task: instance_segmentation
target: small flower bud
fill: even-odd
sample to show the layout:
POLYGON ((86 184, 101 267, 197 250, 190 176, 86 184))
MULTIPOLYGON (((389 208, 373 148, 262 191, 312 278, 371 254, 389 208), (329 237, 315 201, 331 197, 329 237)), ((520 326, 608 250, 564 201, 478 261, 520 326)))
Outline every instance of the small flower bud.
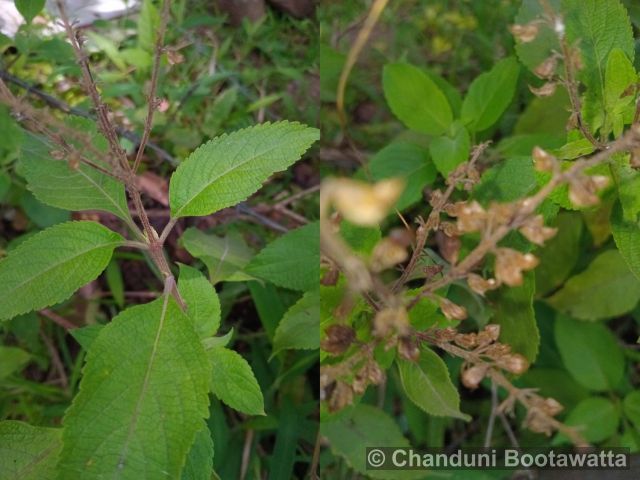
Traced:
POLYGON ((464 370, 461 376, 461 380, 464 386, 472 390, 477 388, 486 375, 488 367, 485 363, 480 365, 475 365, 471 367, 464 370))
POLYGON ((485 279, 481 276, 474 273, 470 273, 467 277, 467 282, 472 291, 481 295, 485 295, 486 291, 495 289, 499 286, 498 282, 494 279, 485 279))
POLYGON ((477 335, 474 333, 470 333, 468 334, 459 334, 454 338, 454 342, 458 345, 464 348, 469 349, 475 348, 477 345, 477 335))
POLYGON ((439 305, 443 313, 447 319, 452 320, 463 320, 467 318, 467 312, 465 308, 454 303, 444 297, 440 297, 439 301, 439 305))
POLYGON ((497 362, 498 366, 512 373, 519 375, 525 372, 529 367, 529 362, 522 355, 518 354, 511 354, 498 359, 497 362))

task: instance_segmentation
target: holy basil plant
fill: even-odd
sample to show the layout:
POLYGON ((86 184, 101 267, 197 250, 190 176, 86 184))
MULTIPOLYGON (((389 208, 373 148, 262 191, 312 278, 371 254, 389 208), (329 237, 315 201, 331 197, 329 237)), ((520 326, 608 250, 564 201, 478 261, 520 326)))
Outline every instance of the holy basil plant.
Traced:
MULTIPOLYGON (((209 414, 209 394, 215 395, 227 405, 247 415, 265 415, 263 394, 248 361, 227 346, 231 335, 217 336, 221 315, 220 301, 212 283, 231 277, 270 282, 299 293, 299 300, 286 312, 274 333, 273 355, 284 349, 318 349, 318 225, 313 223, 283 235, 252 258, 240 239, 209 236, 197 230, 187 230, 182 241, 211 268, 210 279, 191 266, 179 265, 177 285, 169 275, 164 293, 155 301, 127 308, 105 325, 91 325, 71 332, 87 353, 78 393, 64 416, 61 429, 33 427, 18 421, 0 422, 0 470, 2 478, 119 478, 126 479, 210 478, 214 448, 205 420, 209 414)), ((274 173, 293 165, 318 138, 318 131, 300 124, 283 121, 262 124, 218 137, 199 147, 177 168, 170 181, 170 205, 172 221, 182 217, 208 215, 249 198, 274 173)), ((146 247, 94 221, 71 221, 47 228, 16 246, 0 263, 0 319, 5 320, 64 302, 77 290, 103 273, 117 247, 146 247)), ((101 210, 113 213, 135 228, 127 206, 124 185, 98 169, 54 159, 38 143, 26 140, 18 167, 33 195, 43 203, 69 210, 101 210)), ((87 121, 72 119, 70 124, 89 132, 98 151, 106 150, 106 141, 87 121)))

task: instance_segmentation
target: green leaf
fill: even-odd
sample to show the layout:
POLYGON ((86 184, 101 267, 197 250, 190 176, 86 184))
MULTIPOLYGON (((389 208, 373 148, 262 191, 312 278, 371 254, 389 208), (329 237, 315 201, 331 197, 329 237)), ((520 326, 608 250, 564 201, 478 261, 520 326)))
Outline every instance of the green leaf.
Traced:
POLYGON ((427 348, 422 348, 418 362, 399 359, 397 361, 401 381, 408 398, 412 400, 416 405, 429 414, 437 416, 449 416, 469 421, 469 416, 460 412, 459 407, 460 401, 458 392, 451 381, 448 370, 443 360, 434 352, 427 348))
POLYGON ((143 0, 142 6, 138 20, 138 46, 148 52, 153 52, 156 40, 156 36, 160 20, 160 16, 152 0, 143 0))
POLYGON ((321 435, 327 438, 331 449, 334 454, 344 458, 350 467, 368 477, 378 479, 395 479, 399 480, 424 478, 425 472, 404 470, 392 472, 366 469, 366 446, 387 447, 409 447, 409 442, 402 434, 401 430, 391 417, 382 410, 366 404, 360 404, 344 411, 340 414, 321 422, 320 429, 321 435))
MULTIPOLYGON (((66 160, 54 160, 48 152, 52 149, 44 142, 29 136, 23 144, 19 172, 25 177, 28 189, 43 203, 62 209, 75 211, 88 210, 98 210, 110 212, 126 221, 131 220, 127 204, 124 185, 113 178, 85 164, 81 164, 77 169, 72 169, 66 160)), ((95 131, 95 125, 91 130, 81 118, 68 122, 71 128, 86 130, 98 150, 106 150, 106 140, 95 131)), ((109 168, 95 159, 89 159, 102 167, 109 168)))
POLYGON ((220 400, 232 408, 250 415, 265 415, 264 408, 264 399, 258 383, 251 368, 245 359, 235 351, 225 348, 214 348, 206 352, 213 370, 210 382, 210 389, 220 400))
POLYGON ((536 187, 535 171, 531 157, 517 157, 507 159, 490 168, 482 175, 480 183, 476 186, 473 193, 474 197, 481 203, 487 205, 492 201, 505 202, 510 202, 533 193, 536 187))
POLYGON ((340 223, 340 234, 344 240, 352 250, 358 253, 366 255, 370 255, 373 250, 382 238, 381 232, 379 226, 370 227, 366 227, 353 224, 345 220, 340 223))
POLYGON ((624 374, 624 357, 616 338, 606 327, 598 323, 583 323, 561 315, 556 318, 555 329, 555 340, 564 364, 567 369, 578 382, 591 390, 598 391, 604 391, 613 390, 621 380, 624 374))
POLYGON ((207 350, 214 348, 220 347, 224 347, 228 345, 232 337, 234 332, 232 327, 227 333, 222 336, 209 337, 202 340, 203 347, 207 350))
POLYGON ((495 123, 509 105, 514 95, 519 74, 519 67, 516 59, 511 57, 501 60, 491 70, 480 75, 472 82, 464 99, 461 112, 461 120, 472 131, 481 131, 487 129, 495 123))
POLYGON ((18 11, 24 18, 27 23, 31 23, 34 18, 43 10, 46 0, 15 0, 15 6, 18 11))
POLYGON ((615 317, 631 311, 640 299, 640 281, 630 270, 620 253, 616 250, 609 250, 602 253, 595 258, 586 270, 569 279, 562 289, 549 298, 548 303, 558 310, 580 320, 595 320, 615 317))
POLYGON ((616 184, 620 201, 623 211, 623 220, 634 223, 640 221, 640 196, 638 193, 640 190, 640 172, 629 165, 629 155, 614 156, 614 161, 610 163, 610 170, 616 184))
POLYGON ((301 156, 319 137, 318 130, 296 123, 283 121, 272 124, 267 123, 251 127, 218 137, 200 146, 181 164, 171 177, 169 194, 172 218, 209 215, 223 208, 237 204, 256 192, 273 173, 284 170, 298 160, 301 156))
POLYGON ((273 355, 285 349, 317 349, 320 345, 320 297, 318 289, 305 293, 301 299, 297 302, 285 313, 276 330, 273 345, 273 355))
POLYGON ((79 392, 64 418, 64 445, 59 466, 61 478, 75 478, 82 472, 82 478, 96 479, 117 474, 118 478, 153 479, 179 476, 197 433, 203 427, 202 419, 208 416, 208 380, 211 374, 206 355, 189 319, 184 315, 171 297, 165 296, 150 303, 129 308, 114 318, 93 342, 87 355, 79 392))
POLYGON ((11 420, 0 421, 0 470, 3 478, 21 480, 54 480, 56 476, 56 465, 62 445, 62 429, 38 427, 31 426, 23 422, 11 420))
POLYGON ((124 71, 128 68, 124 60, 116 42, 110 38, 99 34, 90 30, 86 32, 86 36, 89 41, 91 50, 97 50, 105 54, 106 56, 119 70, 124 71))
POLYGON ((287 479, 296 478, 293 471, 296 461, 296 455, 299 445, 299 439, 304 422, 304 418, 296 409, 292 402, 287 399, 281 409, 277 421, 277 429, 275 443, 272 453, 269 458, 270 464, 269 477, 275 479, 287 479))
POLYGON ((500 325, 500 342, 507 344, 511 347, 513 351, 524 355, 532 364, 537 356, 540 342, 540 337, 533 308, 533 298, 535 291, 535 279, 533 273, 527 273, 521 286, 500 289, 495 295, 490 296, 495 312, 491 322, 500 325))
MULTIPOLYGON (((449 322, 440 312, 438 304, 430 298, 421 298, 408 312, 411 326, 420 331, 424 331, 435 326, 440 326, 449 322)), ((421 293, 423 289, 410 289, 406 294, 406 299, 415 298, 415 296, 421 293)))
POLYGON ((409 128, 419 132, 434 135, 440 135, 447 131, 453 120, 451 108, 445 96, 435 83, 423 71, 416 67, 405 63, 386 64, 383 73, 383 83, 384 95, 391 110, 397 118, 409 128))
MULTIPOLYGON (((558 135, 562 132, 565 132, 567 123, 570 115, 570 103, 568 94, 564 88, 558 88, 554 94, 548 97, 536 97, 530 100, 527 105, 525 110, 519 116, 514 128, 514 134, 519 135, 535 135, 541 139, 534 144, 546 149, 549 148, 560 147, 566 139, 566 135, 558 135), (556 138, 561 138, 562 143, 559 145, 547 144, 556 138)), ((529 155, 534 145, 531 145, 523 154, 529 155)))
POLYGON ((193 322, 196 331, 200 338, 210 337, 216 333, 219 327, 221 318, 221 311, 219 299, 215 289, 207 279, 203 276, 201 272, 194 268, 180 263, 180 268, 178 285, 178 289, 187 306, 186 314, 193 322))
POLYGON ((536 290, 538 295, 542 296, 560 286, 567 278, 577 263, 580 252, 580 240, 583 228, 583 224, 580 215, 564 212, 559 214, 553 226, 558 229, 556 235, 545 243, 544 247, 535 252, 541 262, 535 270, 536 290))
POLYGON ((632 273, 640 280, 640 224, 636 222, 632 222, 626 221, 623 217, 623 212, 621 204, 618 200, 614 206, 610 217, 611 230, 617 247, 621 255, 632 273))
POLYGON ((615 48, 619 48, 629 59, 633 60, 635 51, 634 42, 630 21, 624 6, 617 0, 562 0, 562 7, 566 29, 566 36, 570 44, 577 44, 580 51, 583 68, 578 71, 578 78, 586 87, 585 107, 588 111, 586 116, 588 121, 592 121, 594 116, 598 115, 604 110, 605 102, 605 76, 607 61, 611 52, 615 48))
POLYGON ((195 440, 187 456, 186 463, 182 471, 181 480, 210 480, 213 468, 214 446, 210 431, 206 423, 202 422, 202 428, 196 434, 195 440))
POLYGON ((245 272, 253 276, 267 280, 282 287, 300 291, 306 291, 317 287, 319 279, 319 222, 314 222, 289 232, 271 243, 258 253, 246 267, 245 272))
POLYGON ((470 148, 470 139, 469 134, 466 129, 460 122, 457 121, 452 124, 450 131, 446 134, 432 139, 429 145, 429 151, 436 167, 443 177, 448 177, 449 173, 462 163, 468 160, 470 148))
POLYGON ((118 234, 95 222, 83 221, 58 224, 31 237, 9 253, 0 263, 0 319, 7 319, 23 313, 46 307, 65 300, 79 288, 97 277, 106 267, 115 248, 123 243, 123 238, 118 234))
POLYGON ((13 117, 9 108, 3 104, 4 105, 0 105, 0 130, 2 133, 2 141, 0 144, 0 165, 11 162, 16 157, 25 136, 25 132, 13 117))
MULTIPOLYGON (((619 415, 615 406, 610 400, 599 397, 592 397, 584 400, 577 405, 569 414, 565 422, 567 426, 575 427, 583 436, 588 442, 597 443, 612 437, 617 431, 619 422, 619 415)), ((558 435, 553 444, 559 443, 560 439, 564 439, 564 435, 558 435)))
POLYGON ((16 347, 4 346, 0 345, 0 380, 4 379, 11 374, 20 370, 28 363, 31 357, 28 352, 16 347))
POLYGON ((29 219, 39 228, 44 229, 60 223, 67 222, 71 220, 70 212, 47 205, 39 200, 28 191, 23 191, 19 204, 22 209, 29 219))
POLYGON ((384 147, 371 158, 368 165, 372 178, 377 181, 388 178, 401 177, 405 182, 405 189, 396 203, 395 208, 401 211, 423 199, 423 189, 434 181, 437 173, 429 155, 428 150, 417 144, 398 140, 384 147))
POLYGON ((112 260, 106 268, 105 273, 107 284, 115 302, 121 309, 124 305, 125 300, 124 295, 124 283, 121 271, 117 261, 112 260))
POLYGON ((236 232, 229 232, 224 238, 213 234, 208 234, 196 228, 188 228, 181 237, 180 242, 191 255, 203 261, 209 271, 210 280, 214 284, 224 280, 231 281, 240 281, 251 280, 252 277, 243 273, 242 269, 247 265, 253 254, 252 250, 247 246, 241 235, 236 232))
POLYGON ((625 123, 631 123, 634 107, 633 103, 635 88, 638 78, 633 65, 629 59, 622 50, 616 47, 612 49, 608 57, 605 74, 604 87, 604 108, 605 106, 604 134, 607 135, 612 131, 616 138, 620 136, 625 123), (629 87, 633 87, 633 89, 629 91, 629 87))
POLYGON ((88 325, 84 327, 79 328, 75 328, 69 331, 69 332, 73 337, 80 345, 83 349, 88 351, 91 345, 95 340, 98 336, 104 327, 104 325, 100 324, 94 324, 92 325, 88 325))
POLYGON ((623 407, 625 416, 633 423, 636 429, 640 430, 640 391, 636 390, 627 394, 623 401, 623 407))

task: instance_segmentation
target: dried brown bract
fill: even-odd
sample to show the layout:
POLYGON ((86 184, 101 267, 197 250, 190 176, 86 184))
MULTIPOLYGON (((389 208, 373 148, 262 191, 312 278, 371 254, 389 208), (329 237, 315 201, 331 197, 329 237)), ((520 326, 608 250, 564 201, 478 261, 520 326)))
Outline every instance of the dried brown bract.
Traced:
POLYGON ((488 291, 499 287, 500 284, 494 279, 486 279, 479 275, 474 273, 470 273, 467 277, 467 282, 470 288, 476 293, 483 295, 488 291))
POLYGON ((470 202, 459 202, 446 207, 445 212, 449 215, 457 218, 457 228, 459 232, 466 233, 479 231, 485 227, 487 217, 487 213, 481 205, 476 201, 474 200, 470 202))
POLYGON ((383 309, 376 314, 374 318, 374 334, 378 337, 385 337, 391 333, 397 333, 401 336, 407 335, 409 331, 409 321, 407 312, 405 308, 401 306, 402 307, 391 307, 383 309))
POLYGON ((557 166, 557 161, 555 157, 544 150, 537 146, 532 149, 532 157, 534 161, 534 167, 537 171, 544 172, 552 172, 556 170, 557 166))
POLYGON ((377 226, 385 217, 404 189, 404 182, 400 179, 386 179, 372 185, 367 183, 349 179, 342 178, 326 180, 322 192, 326 197, 326 201, 332 203, 343 218, 357 225, 366 226, 377 226))
POLYGON ((546 59, 534 69, 534 74, 540 78, 545 79, 549 79, 554 76, 558 63, 558 56, 554 54, 546 59))
POLYGON ((534 41, 538 34, 539 28, 537 22, 531 22, 523 25, 519 24, 510 25, 509 29, 512 35, 519 41, 524 43, 528 43, 534 41))
POLYGON ((439 297, 439 304, 440 308, 447 319, 452 320, 463 320, 467 318, 467 312, 465 308, 443 297, 439 297))
POLYGON ((508 248, 497 248, 495 251, 496 255, 495 266, 495 274, 498 281, 512 287, 521 285, 523 281, 522 272, 528 270, 533 269, 538 265, 539 261, 535 256, 529 253, 524 254, 516 250, 508 248))
POLYGON ((588 176, 583 174, 580 174, 571 179, 569 183, 569 198, 572 203, 578 207, 587 207, 595 205, 599 203, 599 199, 597 192, 605 188, 609 185, 609 178, 605 176, 599 175, 588 176))
POLYGON ((321 348, 325 351, 333 355, 339 355, 344 353, 351 345, 355 339, 355 331, 350 327, 342 325, 332 325, 325 330, 326 338, 321 343, 321 348))
POLYGON ((545 241, 553 237, 557 232, 557 228, 547 227, 544 224, 544 220, 542 215, 535 215, 535 216, 526 221, 522 227, 518 230, 530 241, 538 245, 543 245, 545 241))
POLYGON ((388 269, 396 265, 405 261, 408 257, 408 252, 406 247, 398 242, 392 237, 387 237, 378 242, 371 255, 370 262, 370 269, 374 272, 380 272, 388 269))
POLYGON ((450 263, 454 264, 457 262, 461 246, 461 242, 460 238, 454 235, 451 236, 442 230, 436 232, 435 239, 442 257, 450 263))
POLYGON ((418 344, 414 338, 410 337, 403 337, 399 339, 397 348, 398 350, 398 355, 402 358, 406 360, 413 361, 417 361, 420 356, 420 352, 418 344))
POLYGON ((477 388, 482 380, 484 379, 487 373, 489 368, 487 364, 481 364, 479 365, 474 365, 467 368, 462 372, 461 377, 462 384, 467 388, 472 389, 472 390, 477 388))

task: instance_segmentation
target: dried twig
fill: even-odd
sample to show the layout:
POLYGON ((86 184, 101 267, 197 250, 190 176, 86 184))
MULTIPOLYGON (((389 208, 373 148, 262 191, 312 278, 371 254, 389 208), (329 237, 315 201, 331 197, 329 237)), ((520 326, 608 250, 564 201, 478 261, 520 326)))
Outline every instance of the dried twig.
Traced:
POLYGON ((154 61, 152 71, 148 101, 148 110, 142 137, 140 141, 132 169, 133 173, 137 172, 141 161, 144 150, 149 138, 152 127, 154 113, 157 108, 157 102, 156 95, 161 59, 162 54, 164 50, 164 39, 166 31, 166 27, 169 19, 171 0, 164 0, 163 3, 160 21, 157 34, 154 55, 154 61))
MULTIPOLYGON (((65 113, 96 121, 95 117, 91 113, 69 105, 65 102, 41 90, 4 70, 0 69, 0 79, 20 87, 29 93, 43 100, 48 106, 65 113)), ((178 162, 171 154, 152 141, 147 141, 146 146, 158 154, 158 156, 172 165, 176 166, 178 162)), ((135 144, 139 144, 141 140, 140 136, 131 131, 120 127, 116 127, 116 131, 118 135, 129 140, 135 144)))
POLYGON ((433 281, 429 281, 424 285, 420 294, 411 299, 407 306, 408 309, 413 308, 421 299, 430 295, 440 288, 458 279, 466 276, 508 233, 522 226, 528 220, 538 207, 551 193, 555 188, 576 178, 585 170, 606 161, 616 153, 633 149, 640 143, 640 125, 633 125, 622 137, 604 146, 602 150, 591 156, 575 161, 567 171, 557 171, 548 182, 535 194, 517 202, 517 206, 511 219, 504 224, 499 226, 492 232, 484 237, 478 245, 459 263, 453 266, 440 278, 433 281))
POLYGON ((430 213, 427 221, 421 224, 416 232, 416 243, 411 257, 407 265, 404 269, 401 275, 394 284, 393 291, 398 291, 407 280, 415 268, 422 254, 428 238, 429 232, 437 228, 439 224, 440 215, 444 207, 448 202, 457 184, 465 178, 468 171, 474 168, 475 164, 486 149, 490 145, 489 141, 476 146, 473 150, 470 158, 464 169, 459 172, 455 172, 448 180, 448 186, 443 195, 440 197, 430 213))

